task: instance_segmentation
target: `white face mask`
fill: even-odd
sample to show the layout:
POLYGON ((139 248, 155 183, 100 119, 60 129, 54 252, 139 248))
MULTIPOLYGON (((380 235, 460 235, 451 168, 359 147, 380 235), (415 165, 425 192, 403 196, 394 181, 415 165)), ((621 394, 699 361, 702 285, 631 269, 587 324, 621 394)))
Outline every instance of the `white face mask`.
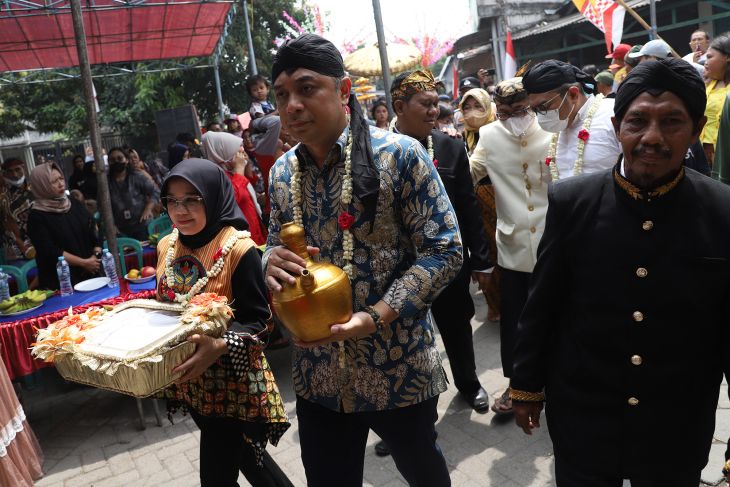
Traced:
POLYGON ((532 125, 535 119, 533 112, 528 112, 527 114, 521 117, 511 117, 506 120, 502 121, 502 122, 506 129, 510 131, 515 137, 519 137, 525 134, 532 125))
POLYGON ((557 109, 550 110, 543 114, 538 112, 537 116, 537 120, 541 128, 547 132, 558 133, 566 129, 568 125, 568 121, 575 107, 575 104, 565 119, 560 119, 560 110, 567 97, 568 92, 567 91, 557 109))
POLYGON ((4 178, 7 183, 15 187, 19 187, 23 185, 25 181, 25 176, 22 176, 20 179, 16 180, 11 180, 7 178, 4 178))

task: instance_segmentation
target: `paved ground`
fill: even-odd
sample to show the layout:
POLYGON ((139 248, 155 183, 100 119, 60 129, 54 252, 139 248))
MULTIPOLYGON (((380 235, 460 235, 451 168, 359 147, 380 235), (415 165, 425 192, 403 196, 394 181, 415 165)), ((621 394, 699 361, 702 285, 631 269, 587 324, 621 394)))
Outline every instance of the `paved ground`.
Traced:
MULTIPOLYGON (((105 391, 66 385, 49 369, 44 372, 42 381, 32 390, 25 392, 24 401, 26 412, 45 453, 45 477, 36 485, 49 487, 96 486, 170 486, 181 487, 198 485, 199 433, 191 419, 178 416, 174 425, 164 418, 162 427, 156 426, 150 400, 144 400, 147 428, 141 432, 134 399, 105 391)), ((439 403, 439 441, 448 461, 453 486, 538 487, 554 485, 551 444, 544 428, 531 437, 526 436, 510 422, 499 422, 491 412, 484 415, 476 414, 456 396, 453 388, 441 396, 439 403)), ((276 448, 268 449, 297 487, 306 485, 300 454, 289 370, 289 349, 268 354, 292 420, 292 427, 276 448)), ((483 297, 476 293, 477 314, 473 322, 478 370, 483 384, 493 396, 499 395, 507 384, 501 374, 499 355, 499 335, 497 325, 485 322, 486 310, 483 297)), ((702 477, 711 485, 718 485, 726 440, 730 435, 730 403, 727 398, 727 386, 723 386, 718 416, 718 424, 710 462, 702 477)), ((391 459, 375 457, 372 447, 377 438, 371 435, 365 465, 365 486, 394 487, 404 485, 391 459)), ((677 419, 681 420, 682 410, 677 407, 677 419)), ((242 486, 248 485, 242 476, 239 481, 242 486)), ((441 351, 448 372, 447 357, 441 351)))

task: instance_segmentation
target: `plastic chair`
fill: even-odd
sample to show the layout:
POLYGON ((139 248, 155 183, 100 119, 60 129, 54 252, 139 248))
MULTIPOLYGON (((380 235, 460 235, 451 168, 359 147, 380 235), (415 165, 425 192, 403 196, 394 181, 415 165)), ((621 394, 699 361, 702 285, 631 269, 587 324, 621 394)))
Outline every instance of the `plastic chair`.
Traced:
MULTIPOLYGON (((137 257, 137 268, 141 268, 143 264, 143 250, 140 241, 132 238, 124 237, 117 237, 117 246, 119 255, 118 256, 122 272, 122 276, 119 276, 120 278, 127 274, 124 249, 126 247, 132 247, 137 257)), ((104 240, 104 247, 108 249, 108 242, 104 240)))
POLYGON ((15 266, 9 265, 5 265, 1 267, 5 273, 15 278, 17 289, 17 294, 23 293, 28 290, 28 285, 25 273, 22 269, 15 266))
POLYGON ((162 237, 165 231, 164 235, 166 235, 172 231, 172 222, 167 214, 162 214, 157 218, 152 220, 148 225, 148 234, 151 235, 157 233, 162 237))

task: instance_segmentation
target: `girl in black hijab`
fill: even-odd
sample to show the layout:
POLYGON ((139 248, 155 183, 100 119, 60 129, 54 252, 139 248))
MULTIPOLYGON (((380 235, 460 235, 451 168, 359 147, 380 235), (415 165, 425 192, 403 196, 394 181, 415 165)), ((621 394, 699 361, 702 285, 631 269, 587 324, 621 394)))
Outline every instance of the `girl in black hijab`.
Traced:
POLYGON ((163 182, 162 200, 175 226, 173 233, 162 240, 158 246, 157 299, 163 301, 183 301, 201 292, 224 294, 235 309, 233 321, 222 338, 194 335, 188 339, 197 345, 195 353, 171 371, 183 374, 176 384, 164 391, 171 412, 181 407, 189 412, 201 431, 200 452, 200 477, 202 486, 236 486, 239 469, 253 486, 292 486, 286 476, 265 450, 266 442, 276 444, 289 425, 273 375, 262 352, 271 317, 259 253, 247 230, 248 225, 235 201, 231 182, 218 165, 204 159, 188 159, 176 165, 163 182))

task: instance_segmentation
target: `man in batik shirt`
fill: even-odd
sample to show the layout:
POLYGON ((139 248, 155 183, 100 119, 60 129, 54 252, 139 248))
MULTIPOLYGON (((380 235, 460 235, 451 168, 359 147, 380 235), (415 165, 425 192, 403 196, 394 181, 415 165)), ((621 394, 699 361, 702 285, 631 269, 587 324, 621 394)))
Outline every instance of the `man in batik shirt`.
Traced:
POLYGON ((301 219, 308 243, 319 258, 350 270, 355 311, 349 322, 331 326, 331 337, 316 343, 298 343, 294 350, 293 373, 302 456, 309 486, 362 485, 364 450, 370 428, 388 443, 397 467, 410 485, 450 486, 448 468, 436 442, 437 396, 446 389, 446 380, 427 313, 431 301, 455 277, 462 263, 462 248, 454 211, 427 151, 415 139, 369 127, 354 96, 350 96, 351 80, 345 77, 341 55, 330 42, 309 33, 281 45, 272 70, 275 97, 283 124, 301 144, 283 155, 272 169, 270 185, 271 217, 265 262, 267 283, 275 291, 303 270, 304 260, 280 246, 279 233, 282 223, 301 219), (350 259, 342 243, 347 228, 354 238, 350 259), (345 160, 350 153, 351 177, 345 175, 345 160), (351 191, 352 203, 342 202, 351 191), (340 218, 345 212, 354 218, 340 218))

